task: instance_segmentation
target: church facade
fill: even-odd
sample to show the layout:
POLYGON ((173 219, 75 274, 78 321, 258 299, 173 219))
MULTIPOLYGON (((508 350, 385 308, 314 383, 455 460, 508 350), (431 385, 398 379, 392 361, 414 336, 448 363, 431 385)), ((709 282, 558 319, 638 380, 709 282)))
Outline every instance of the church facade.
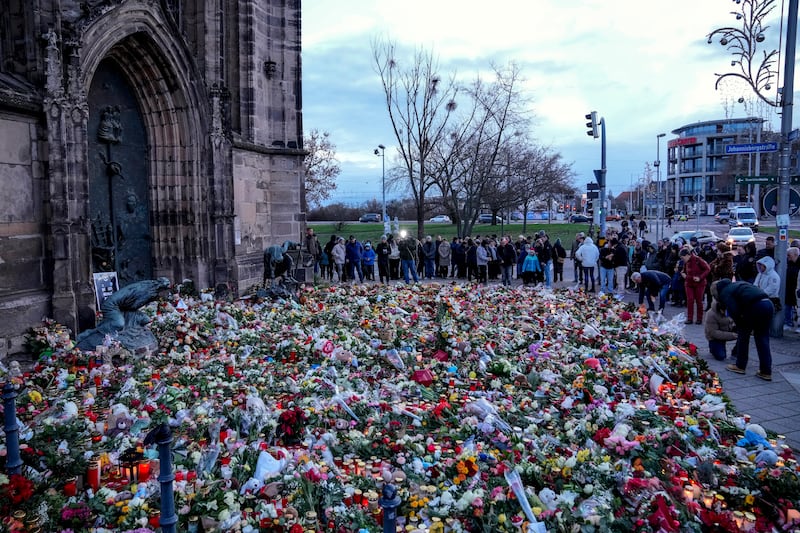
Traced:
POLYGON ((0 19, 0 154, 0 309, 0 355, 19 350, 26 329, 48 316, 77 332, 93 325, 97 306, 93 281, 96 274, 115 272, 119 285, 164 276, 177 283, 190 278, 198 288, 223 286, 236 294, 261 280, 263 249, 272 244, 301 239, 304 221, 300 36, 300 0, 6 0, 0 19))

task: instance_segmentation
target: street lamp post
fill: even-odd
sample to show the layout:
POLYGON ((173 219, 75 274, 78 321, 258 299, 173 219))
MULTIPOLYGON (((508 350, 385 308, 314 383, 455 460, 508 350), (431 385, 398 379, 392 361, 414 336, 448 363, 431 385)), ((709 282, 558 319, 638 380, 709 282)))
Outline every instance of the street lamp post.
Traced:
POLYGON ((666 135, 665 133, 657 134, 657 157, 653 164, 656 168, 657 176, 657 187, 656 191, 657 209, 657 227, 656 236, 659 240, 663 238, 663 204, 665 200, 665 194, 662 198, 660 171, 660 139, 666 135))
POLYGON ((386 203, 385 186, 385 146, 381 143, 374 151, 375 156, 380 155, 382 159, 382 218, 384 226, 384 234, 388 236, 390 233, 390 224, 387 215, 386 203))
MULTIPOLYGON (((791 132, 794 89, 794 72, 797 38, 798 0, 788 0, 788 15, 786 19, 786 32, 784 62, 784 86, 776 91, 774 98, 770 96, 773 80, 779 79, 775 64, 780 56, 778 49, 758 54, 756 49, 765 39, 764 31, 768 28, 762 24, 775 6, 775 0, 735 0, 741 7, 741 13, 731 12, 742 24, 742 28, 722 27, 708 34, 709 45, 718 37, 720 45, 731 51, 735 59, 731 63, 732 67, 738 67, 738 71, 717 74, 716 89, 722 80, 730 78, 745 82, 761 100, 773 107, 781 108, 781 130, 778 199, 776 218, 777 235, 775 252, 776 268, 780 278, 779 298, 781 305, 785 305, 788 235, 790 220, 789 201, 791 173, 791 144, 788 137, 791 132)), ((776 313, 772 323, 771 336, 783 337, 783 313, 776 313)))

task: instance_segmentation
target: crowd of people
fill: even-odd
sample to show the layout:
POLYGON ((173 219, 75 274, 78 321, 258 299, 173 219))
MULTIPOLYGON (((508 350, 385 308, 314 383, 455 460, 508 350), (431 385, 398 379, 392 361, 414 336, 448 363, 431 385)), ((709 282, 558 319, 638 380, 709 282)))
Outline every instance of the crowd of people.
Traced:
POLYGON ((509 287, 516 278, 524 284, 550 287, 559 282, 564 283, 564 266, 569 259, 572 263, 575 288, 621 298, 630 291, 638 292, 639 303, 655 313, 661 313, 667 304, 686 308, 686 324, 704 325, 711 356, 721 360, 727 358, 726 343, 736 340, 731 357, 736 361, 727 368, 733 372, 744 373, 748 362, 749 339, 753 335, 759 356, 759 378, 772 379, 768 337, 773 315, 782 312, 785 330, 800 331, 797 325, 798 279, 800 275, 800 241, 793 241, 787 252, 787 278, 785 286, 785 307, 780 308, 780 280, 776 268, 774 237, 769 236, 761 250, 753 242, 732 248, 725 243, 698 243, 694 237, 689 242, 647 239, 647 225, 625 220, 619 229, 607 228, 605 237, 596 239, 582 232, 577 234, 568 251, 558 238, 553 243, 544 230, 530 236, 519 235, 515 242, 508 236, 480 236, 448 239, 430 236, 421 239, 408 235, 383 235, 375 246, 371 241, 360 242, 352 235, 347 239, 334 235, 324 247, 319 244, 312 228, 308 229, 305 246, 314 259, 315 271, 322 279, 339 282, 373 280, 385 283, 454 278, 484 284, 494 281, 509 287))
POLYGON ((408 235, 383 235, 377 244, 368 241, 361 242, 351 234, 348 239, 333 234, 323 247, 312 229, 308 227, 304 247, 314 266, 314 273, 324 280, 343 282, 373 280, 383 283, 402 280, 406 282, 449 278, 486 283, 494 280, 509 287, 516 278, 527 284, 541 284, 550 288, 556 282, 563 282, 564 265, 569 255, 559 239, 552 243, 546 232, 541 231, 530 237, 520 235, 514 243, 510 236, 454 237, 449 240, 440 236, 421 239, 408 235))

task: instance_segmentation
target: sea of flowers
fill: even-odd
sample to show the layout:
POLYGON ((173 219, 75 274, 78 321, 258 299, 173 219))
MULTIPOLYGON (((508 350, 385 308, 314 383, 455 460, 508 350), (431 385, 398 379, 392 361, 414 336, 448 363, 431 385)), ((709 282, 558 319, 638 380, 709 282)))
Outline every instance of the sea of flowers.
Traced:
POLYGON ((20 475, 0 475, 0 527, 4 531, 158 532, 160 516, 159 450, 146 436, 157 428, 170 427, 177 531, 346 532, 383 531, 382 490, 392 484, 399 498, 398 524, 405 532, 800 531, 800 481, 794 451, 732 408, 717 378, 673 323, 654 323, 643 308, 574 291, 429 284, 405 286, 339 286, 302 288, 299 300, 264 301, 252 298, 216 302, 210 295, 179 294, 145 307, 160 349, 142 358, 126 352, 111 338, 90 353, 76 350, 66 329, 50 321, 30 330, 30 347, 39 355, 34 369, 25 372, 12 365, 2 370, 18 390, 17 410, 23 467, 20 475))

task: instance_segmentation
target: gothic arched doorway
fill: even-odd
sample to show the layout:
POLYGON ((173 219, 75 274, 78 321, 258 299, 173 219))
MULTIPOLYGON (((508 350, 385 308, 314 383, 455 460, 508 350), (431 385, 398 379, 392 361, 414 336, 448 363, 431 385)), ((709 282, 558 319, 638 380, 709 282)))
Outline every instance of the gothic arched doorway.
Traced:
POLYGON ((107 59, 100 63, 93 77, 88 97, 89 109, 88 129, 89 213, 91 222, 92 268, 94 272, 116 271, 121 286, 140 280, 152 278, 151 228, 150 221, 147 135, 140 107, 128 81, 114 61, 107 59))

